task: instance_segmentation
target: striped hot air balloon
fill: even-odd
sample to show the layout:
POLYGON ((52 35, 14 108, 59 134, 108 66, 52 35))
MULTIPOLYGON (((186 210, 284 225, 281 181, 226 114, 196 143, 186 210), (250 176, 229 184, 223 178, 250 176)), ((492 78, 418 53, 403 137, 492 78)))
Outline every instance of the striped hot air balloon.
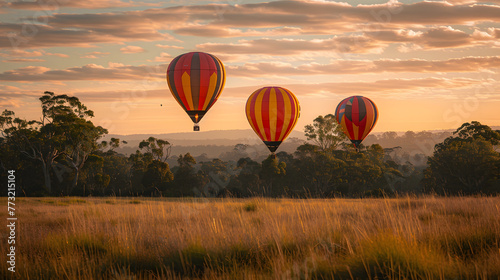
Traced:
POLYGON ((251 126, 256 133, 266 145, 273 154, 279 146, 292 131, 300 115, 300 106, 298 101, 294 94, 288 90, 281 87, 263 87, 252 93, 248 99, 246 105, 246 116, 251 126))
POLYGON ((376 124, 378 117, 377 107, 373 101, 363 96, 351 96, 341 101, 338 105, 335 111, 336 120, 342 127, 344 132, 357 149, 364 139, 370 132, 376 124))
POLYGON ((195 130, 199 130, 198 123, 217 100, 221 93, 225 83, 225 70, 221 61, 213 55, 201 52, 190 52, 178 56, 172 60, 168 67, 166 76, 168 85, 172 94, 177 101, 186 112, 195 124, 195 130))

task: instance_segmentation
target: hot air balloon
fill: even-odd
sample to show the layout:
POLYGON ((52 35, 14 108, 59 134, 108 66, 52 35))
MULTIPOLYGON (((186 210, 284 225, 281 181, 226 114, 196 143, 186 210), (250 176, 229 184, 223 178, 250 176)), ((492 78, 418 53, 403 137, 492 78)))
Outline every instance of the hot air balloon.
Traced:
POLYGON ((373 101, 363 96, 351 96, 341 101, 338 105, 335 111, 336 120, 342 127, 344 132, 357 149, 360 144, 373 128, 377 122, 378 116, 377 107, 373 101))
POLYGON ((172 60, 168 67, 166 75, 168 85, 171 92, 174 97, 181 106, 187 113, 194 123, 194 130, 198 132, 199 128, 198 123, 217 100, 221 93, 225 83, 225 70, 221 61, 213 55, 201 52, 190 52, 178 56, 172 60))
POLYGON ((246 104, 246 116, 252 128, 265 144, 273 154, 279 146, 292 131, 300 115, 300 105, 293 93, 286 89, 281 87, 264 87, 257 90, 250 95, 246 104))

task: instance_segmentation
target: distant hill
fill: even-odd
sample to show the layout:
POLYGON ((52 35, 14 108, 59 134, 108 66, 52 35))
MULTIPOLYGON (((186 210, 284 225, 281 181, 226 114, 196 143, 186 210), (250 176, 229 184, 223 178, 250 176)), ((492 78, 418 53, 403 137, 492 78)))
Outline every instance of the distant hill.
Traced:
MULTIPOLYGON (((102 140, 108 140, 112 138, 117 138, 128 143, 121 146, 132 148, 134 153, 140 142, 152 136, 159 139, 163 139, 168 141, 175 147, 208 146, 229 146, 233 147, 237 144, 257 145, 263 144, 259 137, 255 134, 253 130, 247 129, 245 130, 221 130, 197 132, 171 133, 167 134, 143 134, 123 135, 109 134, 102 140)), ((303 132, 294 131, 289 135, 288 139, 295 138, 306 141, 306 139, 303 132)), ((120 148, 118 152, 124 149, 120 148)), ((123 153, 127 152, 121 151, 123 153)))
MULTIPOLYGON (((172 145, 172 155, 184 154, 189 152, 194 156, 199 156, 203 154, 210 158, 220 157, 223 154, 232 151, 235 145, 240 144, 244 144, 248 145, 257 153, 266 153, 267 150, 258 136, 250 129, 244 130, 221 130, 194 132, 159 134, 138 134, 126 135, 108 134, 102 140, 108 141, 112 138, 118 138, 122 141, 126 141, 128 144, 122 144, 120 148, 116 149, 117 152, 129 155, 137 150, 140 142, 152 136, 159 139, 163 139, 169 141, 172 145)), ((294 131, 288 136, 287 141, 280 146, 280 151, 293 152, 298 146, 306 141, 304 133, 300 131, 294 131)))
MULTIPOLYGON (((163 134, 140 134, 124 135, 108 134, 104 140, 108 140, 111 138, 119 138, 120 140, 131 141, 141 141, 152 136, 156 138, 164 139, 176 145, 184 145, 201 144, 208 145, 206 144, 227 145, 223 143, 232 143, 240 141, 244 141, 251 142, 255 140, 259 140, 254 131, 250 129, 246 129, 244 130, 218 130, 194 132, 171 133, 163 134)), ((300 131, 292 131, 289 137, 301 138, 305 139, 304 133, 300 131)))
MULTIPOLYGON (((167 140, 172 144, 172 150, 171 152, 172 160, 171 164, 175 164, 175 160, 176 156, 189 152, 193 156, 205 160, 209 160, 213 158, 219 158, 225 160, 237 160, 241 154, 237 154, 234 149, 235 145, 240 144, 244 144, 249 145, 246 154, 255 159, 261 159, 266 157, 269 153, 262 142, 250 128, 243 130, 222 130, 159 134, 139 134, 125 135, 109 134, 102 140, 108 140, 112 138, 117 138, 128 143, 115 150, 118 152, 127 155, 134 153, 138 148, 140 142, 152 136, 156 138, 167 140)), ((364 140, 363 144, 368 145, 375 144, 379 144, 384 148, 392 149, 397 148, 398 153, 403 154, 405 153, 411 156, 418 154, 425 156, 430 156, 433 152, 435 144, 439 143, 452 134, 454 130, 445 130, 423 131, 411 133, 403 132, 384 132, 372 133, 364 140)), ((303 131, 293 131, 286 140, 280 147, 278 151, 284 151, 292 154, 298 146, 307 141, 303 131)), ((500 127, 496 126, 491 129, 500 130, 500 127)))

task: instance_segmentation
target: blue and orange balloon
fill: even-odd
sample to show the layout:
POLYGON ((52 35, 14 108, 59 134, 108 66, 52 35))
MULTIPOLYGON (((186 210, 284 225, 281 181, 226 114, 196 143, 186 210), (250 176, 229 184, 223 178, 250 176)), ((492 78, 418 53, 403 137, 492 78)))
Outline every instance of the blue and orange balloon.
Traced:
POLYGON ((282 142, 286 139, 293 129, 300 115, 300 106, 298 101, 294 94, 285 88, 279 87, 264 87, 257 90, 250 95, 246 104, 246 116, 251 126, 255 132, 265 144, 273 154, 282 142))
POLYGON ((213 55, 201 52, 190 52, 178 56, 172 60, 168 67, 166 75, 168 85, 172 94, 177 101, 186 112, 195 124, 195 130, 199 130, 197 124, 214 104, 222 92, 225 82, 225 70, 221 61, 213 55))
POLYGON ((355 146, 357 148, 374 127, 378 118, 378 111, 374 102, 368 98, 361 96, 351 96, 341 101, 338 105, 335 111, 336 120, 342 127, 344 132, 355 146))

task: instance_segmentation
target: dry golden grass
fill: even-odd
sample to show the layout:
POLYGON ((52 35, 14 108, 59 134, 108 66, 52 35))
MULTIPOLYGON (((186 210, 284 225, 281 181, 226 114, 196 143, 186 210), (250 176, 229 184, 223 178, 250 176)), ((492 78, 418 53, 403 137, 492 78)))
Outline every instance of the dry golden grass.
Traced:
MULTIPOLYGON (((374 199, 309 199, 303 200, 281 199, 147 199, 125 198, 23 198, 16 201, 18 220, 16 274, 3 269, 0 278, 29 279, 304 279, 500 279, 500 198, 478 197, 441 198, 427 197, 422 198, 374 199)), ((0 245, 0 261, 5 268, 7 247, 6 237, 2 239, 0 245)), ((0 232, 5 237, 7 233, 5 225, 0 232)))

